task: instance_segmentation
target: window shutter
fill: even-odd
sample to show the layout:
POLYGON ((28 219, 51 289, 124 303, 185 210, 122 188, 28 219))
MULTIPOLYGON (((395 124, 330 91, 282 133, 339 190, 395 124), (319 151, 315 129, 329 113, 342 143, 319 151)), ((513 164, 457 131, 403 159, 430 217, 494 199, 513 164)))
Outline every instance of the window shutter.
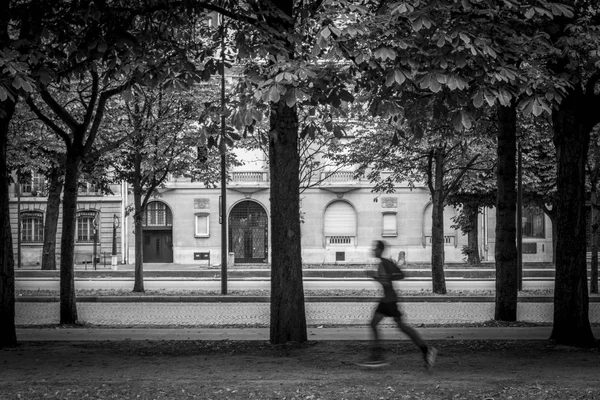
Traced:
POLYGON ((351 205, 343 201, 336 201, 328 206, 325 212, 324 225, 324 232, 325 236, 356 236, 356 226, 357 220, 355 212, 351 205))
POLYGON ((397 225, 396 214, 394 213, 387 213, 383 214, 383 235, 396 235, 397 233, 397 225))
POLYGON ((200 214, 196 214, 196 228, 195 235, 198 236, 209 236, 209 214, 203 213, 198 213, 200 214))

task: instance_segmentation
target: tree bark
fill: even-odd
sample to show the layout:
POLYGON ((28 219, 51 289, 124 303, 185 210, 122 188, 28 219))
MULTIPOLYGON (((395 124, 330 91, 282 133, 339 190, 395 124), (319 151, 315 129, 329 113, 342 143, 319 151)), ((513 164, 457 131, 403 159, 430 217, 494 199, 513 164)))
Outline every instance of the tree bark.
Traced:
POLYGON ((584 346, 592 344, 594 340, 589 321, 589 302, 587 281, 585 197, 585 165, 589 143, 589 136, 593 125, 586 122, 596 110, 588 108, 593 102, 584 95, 581 88, 576 85, 553 113, 554 139, 557 156, 557 186, 556 219, 557 236, 556 251, 556 269, 554 303, 554 322, 550 339, 562 344, 584 346))
POLYGON ((62 168, 57 167, 52 169, 49 175, 49 181, 48 196, 46 212, 46 219, 44 225, 44 239, 42 255, 42 261, 41 270, 56 270, 56 240, 62 191, 63 187, 62 176, 62 168))
POLYGON ((445 258, 444 245, 444 223, 443 219, 444 201, 444 194, 443 179, 444 173, 443 168, 444 156, 442 151, 438 149, 434 151, 434 162, 435 166, 434 177, 434 184, 435 188, 432 194, 432 287, 433 293, 442 294, 447 294, 445 281, 444 268, 445 258))
POLYGON ((498 144, 497 153, 498 157, 497 178, 496 229, 495 261, 496 265, 496 289, 495 320, 508 321, 516 321, 517 315, 518 284, 517 279, 518 274, 516 238, 516 200, 517 196, 515 184, 516 176, 516 106, 498 106, 497 112, 498 122, 498 144))
POLYGON ((271 307, 270 326, 270 342, 276 344, 290 341, 306 342, 307 336, 302 271, 300 224, 300 214, 298 134, 298 118, 296 109, 288 107, 283 100, 271 106, 269 155, 271 180, 270 193, 271 223, 271 307))
POLYGON ((10 224, 9 193, 9 178, 7 162, 7 152, 9 124, 15 110, 15 103, 8 99, 3 102, 3 107, 4 115, 0 115, 0 223, 2 240, 0 246, 0 348, 16 346, 17 340, 15 322, 15 291, 14 268, 14 258, 12 240, 12 232, 10 224))
POLYGON ((467 245, 470 251, 467 257, 467 263, 470 265, 479 265, 481 262, 479 251, 478 234, 478 211, 477 207, 473 207, 468 205, 465 206, 469 221, 469 224, 471 228, 467 233, 467 245))
MULTIPOLYGON (((307 333, 302 273, 300 219, 300 160, 298 146, 299 124, 296 106, 289 107, 283 98, 271 104, 269 142, 270 188, 271 230, 271 295, 270 342, 276 344, 292 341, 304 343, 307 339, 307 333)), ((272 3, 279 11, 266 16, 271 28, 283 33, 292 34, 295 27, 292 19, 294 0, 286 0, 272 3)), ((284 37, 285 54, 276 54, 277 57, 294 57, 295 44, 284 37)))
POLYGON ((67 149, 67 155, 65 167, 65 176, 63 206, 63 215, 61 245, 60 292, 60 324, 75 324, 78 319, 75 295, 74 276, 74 249, 76 225, 76 213, 78 194, 78 182, 80 171, 81 160, 76 150, 72 147, 67 149))
POLYGON ((135 241, 135 276, 133 292, 144 292, 143 267, 143 218, 144 208, 142 204, 142 193, 139 181, 139 174, 136 174, 134 181, 134 186, 133 190, 134 196, 134 219, 135 241))
POLYGON ((590 278, 590 293, 598 293, 598 215, 597 208, 597 182, 592 181, 591 198, 591 222, 592 226, 591 233, 591 260, 590 271, 591 269, 590 278))

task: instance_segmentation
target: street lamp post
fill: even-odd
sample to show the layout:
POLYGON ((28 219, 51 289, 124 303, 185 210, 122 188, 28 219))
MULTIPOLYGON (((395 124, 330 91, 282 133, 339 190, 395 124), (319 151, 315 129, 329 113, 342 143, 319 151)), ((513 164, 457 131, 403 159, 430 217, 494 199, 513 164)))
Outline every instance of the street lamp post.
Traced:
POLYGON ((221 163, 221 201, 220 203, 221 219, 221 292, 223 295, 227 294, 227 263, 228 259, 227 246, 227 213, 226 209, 227 199, 227 181, 226 160, 227 156, 226 151, 225 135, 226 131, 226 114, 225 77, 225 36, 226 32, 225 19, 221 14, 221 24, 220 28, 221 32, 221 118, 221 139, 220 143, 221 163))
POLYGON ((115 214, 113 214, 113 231, 112 242, 111 269, 113 270, 117 270, 117 229, 120 225, 120 221, 119 217, 115 214))

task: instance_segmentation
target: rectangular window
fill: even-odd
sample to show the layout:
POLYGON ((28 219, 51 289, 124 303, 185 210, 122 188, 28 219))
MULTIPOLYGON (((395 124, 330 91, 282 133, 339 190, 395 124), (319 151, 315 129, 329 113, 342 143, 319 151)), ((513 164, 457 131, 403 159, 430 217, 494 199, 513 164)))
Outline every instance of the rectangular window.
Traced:
POLYGON ((545 238, 545 217, 544 213, 541 208, 533 207, 528 207, 523 210, 522 225, 522 233, 523 237, 536 238, 545 238))
POLYGON ((195 215, 195 236, 198 237, 209 237, 209 214, 205 213, 199 213, 195 215))
POLYGON ((78 194, 81 195, 98 195, 98 189, 96 185, 88 182, 80 182, 78 185, 78 194))
POLYGON ((21 235, 21 239, 23 243, 39 243, 43 242, 43 214, 40 212, 27 212, 21 214, 21 224, 22 228, 21 235))
POLYGON ((26 181, 28 182, 22 182, 20 187, 21 195, 26 196, 31 196, 29 195, 37 196, 41 196, 45 195, 46 187, 46 181, 45 176, 35 172, 33 172, 31 178, 26 181))
POLYGON ((32 191, 33 191, 39 194, 43 194, 45 193, 46 185, 46 181, 45 176, 42 175, 38 173, 34 173, 32 179, 32 191))
POLYGON ((93 243, 94 240, 96 212, 79 212, 77 218, 77 243, 93 243))
POLYGON ((382 236, 397 236, 397 217, 395 212, 388 212, 383 214, 383 220, 382 224, 383 226, 382 232, 382 236))

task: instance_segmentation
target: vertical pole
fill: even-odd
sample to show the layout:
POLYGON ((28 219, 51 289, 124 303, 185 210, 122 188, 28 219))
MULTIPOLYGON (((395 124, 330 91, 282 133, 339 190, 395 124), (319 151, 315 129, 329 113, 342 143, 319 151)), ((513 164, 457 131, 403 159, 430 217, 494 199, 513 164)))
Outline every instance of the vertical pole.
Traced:
POLYGON ((517 221, 516 228, 517 250, 517 287, 519 291, 523 290, 523 273, 522 250, 522 227, 523 205, 522 175, 522 152, 521 143, 518 143, 517 147, 518 159, 517 193, 517 202, 516 217, 517 221))
POLYGON ((117 267, 117 228, 119 225, 119 219, 117 215, 113 213, 113 228, 111 256, 111 269, 116 271, 117 267))
POLYGON ((98 232, 97 225, 98 227, 97 219, 98 217, 97 214, 93 221, 93 260, 92 260, 94 271, 97 267, 96 263, 97 251, 97 244, 98 232))
POLYGON ((116 227, 117 229, 116 222, 117 217, 115 213, 113 216, 113 227, 112 244, 111 255, 116 256, 117 254, 117 250, 116 252, 117 247, 116 242, 116 227))
POLYGON ((129 249, 128 246, 128 225, 125 213, 126 206, 128 201, 127 190, 127 183, 123 180, 121 189, 122 193, 121 195, 122 201, 121 205, 120 218, 123 224, 120 237, 121 241, 121 252, 122 264, 127 264, 128 262, 127 258, 129 249))
POLYGON ((227 260, 228 256, 227 241, 227 228, 226 185, 227 181, 226 160, 226 146, 225 142, 226 124, 225 114, 226 112, 225 85, 225 31, 224 16, 221 14, 221 57, 222 61, 221 70, 221 139, 220 143, 221 163, 221 292, 223 295, 227 294, 227 260))

